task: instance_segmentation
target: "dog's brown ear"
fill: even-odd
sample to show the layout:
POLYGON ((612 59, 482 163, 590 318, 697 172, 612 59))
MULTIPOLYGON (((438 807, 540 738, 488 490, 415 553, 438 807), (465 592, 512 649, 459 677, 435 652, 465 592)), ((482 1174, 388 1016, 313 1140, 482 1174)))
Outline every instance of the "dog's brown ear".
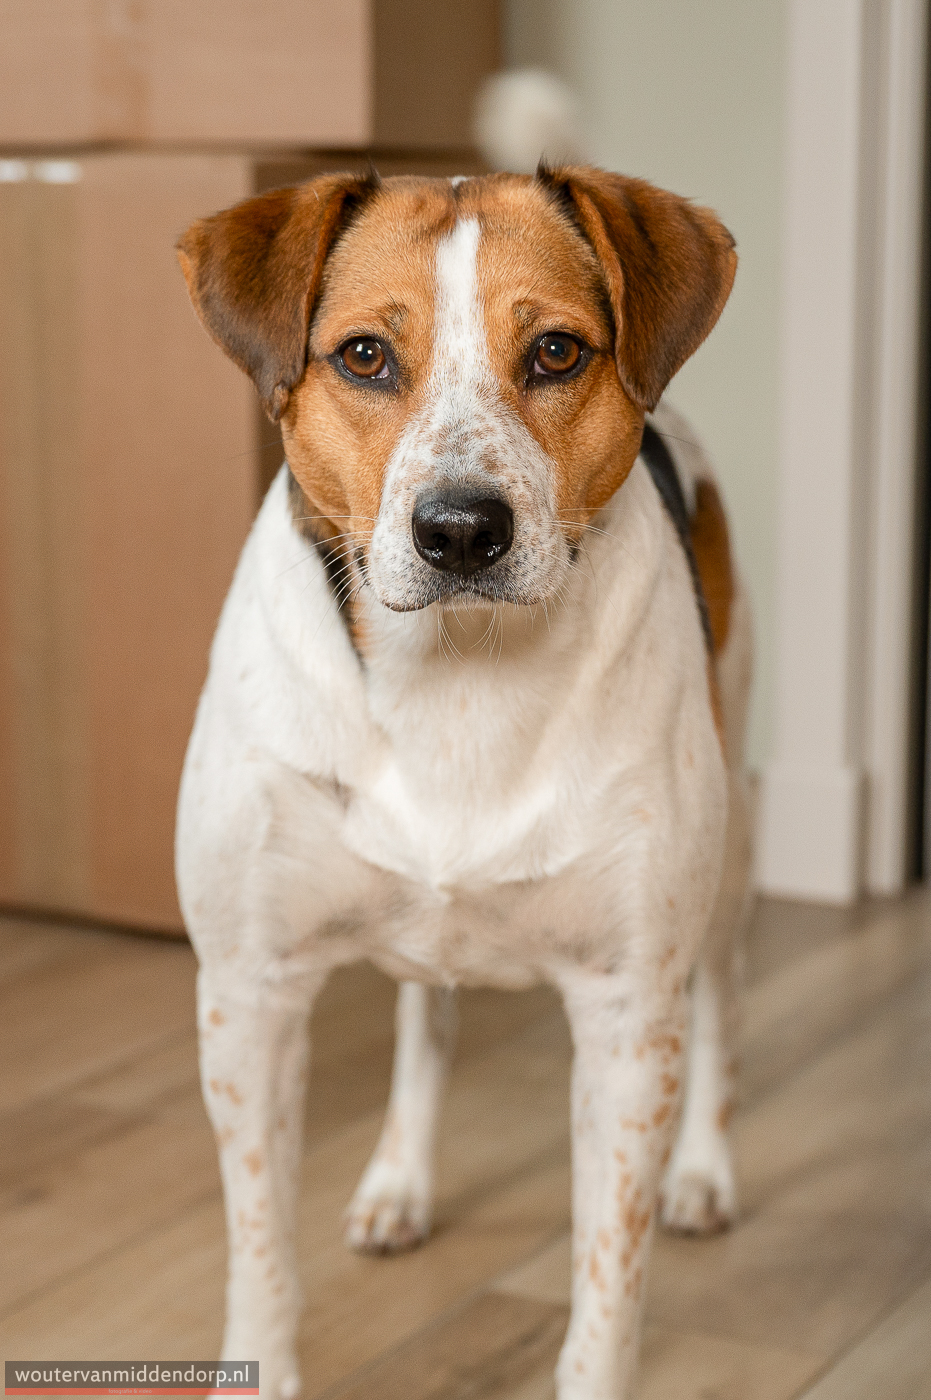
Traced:
POLYGON ((334 238, 352 211, 378 188, 377 175, 332 174, 319 177, 302 187, 274 190, 193 224, 177 243, 178 256, 194 307, 213 340, 253 379, 268 416, 277 422, 287 405, 291 390, 303 376, 310 319, 319 293, 325 259, 334 238))
POLYGON ((733 238, 713 212, 642 181, 587 167, 541 168, 537 177, 567 204, 603 266, 617 329, 615 353, 620 380, 629 397, 644 411, 654 408, 670 379, 699 346, 716 323, 731 290, 737 262, 733 238))

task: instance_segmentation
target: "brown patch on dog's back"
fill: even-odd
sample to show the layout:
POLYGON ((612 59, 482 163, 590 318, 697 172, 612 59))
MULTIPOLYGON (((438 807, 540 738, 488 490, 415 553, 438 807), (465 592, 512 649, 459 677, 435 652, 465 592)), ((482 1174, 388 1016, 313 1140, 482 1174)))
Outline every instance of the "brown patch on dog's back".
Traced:
POLYGON ((727 521, 721 498, 713 481, 699 477, 695 491, 695 508, 690 521, 690 538, 708 613, 715 655, 719 655, 727 641, 734 594, 734 576, 727 521))

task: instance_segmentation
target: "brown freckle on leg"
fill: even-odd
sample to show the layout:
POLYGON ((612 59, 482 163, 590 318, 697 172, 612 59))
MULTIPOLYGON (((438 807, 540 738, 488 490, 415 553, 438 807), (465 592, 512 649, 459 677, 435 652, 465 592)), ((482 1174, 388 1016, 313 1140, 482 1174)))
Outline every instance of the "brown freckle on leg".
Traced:
POLYGON ((220 1009, 215 1007, 209 1012, 208 1020, 215 1026, 223 1026, 226 1022, 226 1017, 220 1009))
POLYGON ((666 1102, 654 1112, 652 1120, 654 1126, 659 1127, 669 1118, 671 1111, 670 1105, 666 1102))
POLYGON ((215 1078, 209 1079, 209 1087, 211 1092, 218 1095, 221 1091, 221 1083, 215 1078))
POLYGON ((632 1182, 633 1178, 631 1171, 627 1171, 622 1174, 619 1180, 617 1188, 616 1195, 618 1202, 622 1204, 626 1198, 628 1190, 632 1182))
POLYGON ((717 1116, 717 1123, 719 1128, 723 1133, 727 1130, 733 1116, 734 1106, 731 1101, 725 1101, 719 1108, 717 1116))
POLYGON ((668 1097, 672 1097, 678 1092, 679 1086, 679 1079, 668 1072, 664 1071, 661 1078, 661 1085, 663 1094, 668 1097))
POLYGON ((243 1156, 243 1163, 254 1177, 262 1170, 263 1162, 262 1154, 257 1150, 253 1150, 243 1156))
POLYGON ((230 1082, 223 1087, 225 1092, 233 1103, 238 1106, 243 1103, 243 1099, 237 1087, 234 1083, 230 1082))

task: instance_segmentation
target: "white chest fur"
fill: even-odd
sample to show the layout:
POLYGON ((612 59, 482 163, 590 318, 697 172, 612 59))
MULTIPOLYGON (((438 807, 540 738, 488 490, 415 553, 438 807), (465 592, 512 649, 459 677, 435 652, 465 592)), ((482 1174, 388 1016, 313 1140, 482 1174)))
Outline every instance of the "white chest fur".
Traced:
MULTIPOLYGON (((179 827, 179 870, 186 912, 197 942, 200 904, 216 905, 203 883, 275 885, 281 908, 304 910, 296 923, 290 912, 270 954, 279 957, 325 928, 333 961, 368 953, 445 980, 525 981, 549 959, 587 951, 602 960, 624 943, 625 898, 641 906, 646 882, 674 899, 708 862, 707 849, 723 807, 723 767, 712 727, 700 630, 684 557, 644 469, 640 463, 589 534, 564 596, 546 611, 516 608, 395 614, 364 596, 365 656, 356 655, 316 551, 299 537, 290 519, 283 473, 269 494, 246 549, 223 615, 185 773, 179 827)), ((248 937, 248 894, 226 901, 248 937)))

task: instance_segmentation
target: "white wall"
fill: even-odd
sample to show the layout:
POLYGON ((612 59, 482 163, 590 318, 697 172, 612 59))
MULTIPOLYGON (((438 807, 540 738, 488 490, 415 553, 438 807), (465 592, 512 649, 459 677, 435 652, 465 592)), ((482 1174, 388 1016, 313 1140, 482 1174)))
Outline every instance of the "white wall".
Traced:
POLYGON ((768 759, 773 743, 774 649, 779 340, 786 26, 785 0, 548 0, 505 0, 505 58, 508 66, 545 66, 570 82, 584 103, 589 155, 598 164, 645 178, 714 207, 737 238, 740 266, 732 298, 711 338, 676 378, 670 395, 692 417, 719 469, 725 485, 741 563, 754 601, 758 635, 757 678, 750 736, 750 762, 759 769, 768 759))
POLYGON ((741 260, 734 292, 717 330, 677 378, 670 393, 693 418, 724 478, 737 547, 756 612, 758 651, 749 761, 762 772, 759 874, 763 888, 777 894, 846 902, 863 888, 893 894, 905 881, 911 562, 916 470, 916 402, 928 0, 505 0, 507 63, 546 66, 566 78, 584 102, 588 153, 595 162, 646 178, 715 207, 736 236, 741 260))

